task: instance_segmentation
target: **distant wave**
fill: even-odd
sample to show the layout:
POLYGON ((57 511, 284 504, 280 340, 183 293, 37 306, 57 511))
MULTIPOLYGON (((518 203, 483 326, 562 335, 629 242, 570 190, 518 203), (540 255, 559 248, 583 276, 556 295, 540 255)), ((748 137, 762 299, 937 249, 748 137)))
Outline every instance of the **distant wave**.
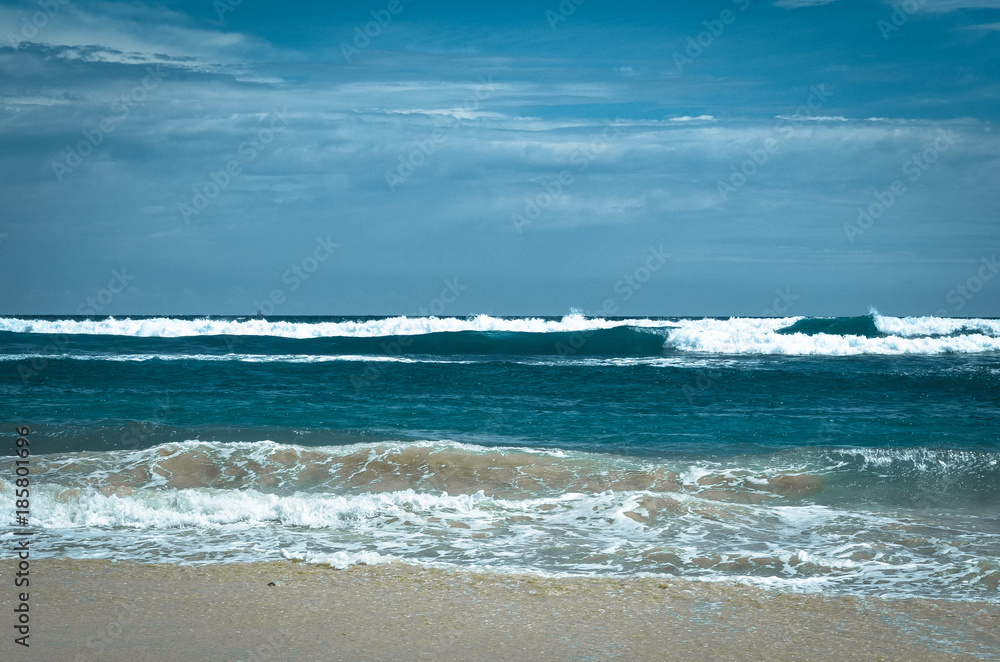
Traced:
MULTIPOLYGON (((404 317, 333 321, 145 318, 135 319, 58 319, 0 318, 0 350, 6 355, 37 352, 38 334, 62 335, 73 339, 75 351, 91 342, 94 353, 107 354, 108 344, 100 338, 118 338, 111 349, 122 354, 162 355, 166 353, 319 356, 475 355, 655 357, 678 352, 735 355, 923 355, 994 352, 1000 350, 1000 320, 926 317, 890 318, 874 312, 864 316, 835 318, 621 319, 586 318, 575 314, 558 319, 528 318, 507 319, 482 315, 468 318, 404 317)), ((47 351, 57 358, 64 352, 47 351)))
POLYGON ((826 355, 835 356, 864 355, 925 355, 994 352, 1000 350, 1000 320, 984 319, 969 320, 929 317, 911 318, 892 318, 873 313, 866 316, 843 318, 734 318, 726 320, 705 319, 678 322, 679 328, 669 332, 666 347, 682 351, 721 354, 826 355))
POLYGON ((247 320, 179 319, 164 317, 137 319, 121 319, 109 318, 102 320, 78 319, 50 320, 42 319, 0 318, 0 331, 23 333, 109 335, 168 338, 194 336, 255 336, 305 339, 340 337, 368 338, 461 332, 567 333, 629 326, 670 327, 670 322, 646 320, 630 320, 618 321, 586 318, 580 315, 569 315, 557 320, 534 318, 509 319, 480 315, 466 318, 398 317, 358 321, 320 321, 312 322, 251 319, 247 320))

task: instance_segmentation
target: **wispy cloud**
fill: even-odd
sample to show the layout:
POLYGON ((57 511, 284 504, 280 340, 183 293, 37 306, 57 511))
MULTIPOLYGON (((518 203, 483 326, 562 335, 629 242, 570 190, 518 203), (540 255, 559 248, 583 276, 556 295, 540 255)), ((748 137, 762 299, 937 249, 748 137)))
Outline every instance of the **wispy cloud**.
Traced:
MULTIPOLYGON (((967 9, 1000 9, 1000 0, 926 0, 922 2, 912 2, 912 9, 907 9, 908 13, 920 12, 944 13, 967 9)), ((819 6, 835 3, 839 0, 776 0, 773 6, 789 9, 795 9, 819 6)), ((897 0, 883 0, 884 4, 897 5, 902 4, 897 0)))
POLYGON ((842 116, 825 116, 803 115, 777 115, 776 118, 778 119, 794 121, 823 122, 846 122, 849 120, 842 116))
POLYGON ((777 0, 774 4, 775 6, 790 9, 819 6, 833 3, 838 0, 777 0))
POLYGON ((25 9, 14 6, 0 6, 0 25, 14 27, 5 31, 0 45, 18 48, 33 43, 62 48, 62 57, 79 59, 87 62, 132 63, 170 62, 195 68, 210 69, 222 64, 233 64, 267 57, 275 52, 267 42, 255 36, 209 27, 199 27, 188 15, 159 6, 150 6, 137 3, 96 2, 85 4, 72 2, 64 5, 59 3, 59 11, 47 19, 40 29, 24 29, 24 19, 37 13, 37 6, 25 9))
MULTIPOLYGON (((945 13, 968 9, 976 10, 995 9, 1000 9, 1000 0, 927 0, 926 2, 916 3, 918 5, 913 11, 936 13, 945 13)), ((885 4, 899 4, 897 0, 884 0, 885 4)))

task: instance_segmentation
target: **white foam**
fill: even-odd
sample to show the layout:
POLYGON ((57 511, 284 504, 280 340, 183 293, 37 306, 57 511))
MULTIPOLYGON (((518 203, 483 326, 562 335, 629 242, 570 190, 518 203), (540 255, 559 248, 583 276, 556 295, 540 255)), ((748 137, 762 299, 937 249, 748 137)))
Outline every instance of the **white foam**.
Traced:
POLYGON ((839 455, 856 457, 864 463, 862 467, 887 471, 893 467, 911 467, 915 470, 926 473, 945 474, 952 472, 960 475, 975 472, 990 471, 1000 463, 995 453, 949 449, 909 448, 888 449, 882 448, 845 448, 833 451, 839 455))
MULTIPOLYGON (((1000 350, 1000 320, 923 317, 897 318, 873 314, 875 325, 886 337, 877 338, 832 334, 778 334, 779 330, 791 326, 803 317, 775 318, 686 319, 675 322, 646 319, 610 320, 570 314, 557 321, 534 318, 505 319, 483 315, 468 318, 402 317, 364 321, 326 322, 288 322, 253 319, 244 321, 171 319, 39 320, 0 317, 0 331, 24 333, 109 335, 164 338, 217 335, 298 338, 350 337, 363 338, 414 335, 442 332, 525 332, 538 333, 575 332, 627 326, 659 331, 665 337, 665 347, 683 352, 735 355, 922 355, 994 352, 1000 350)), ((286 355, 271 357, 247 354, 220 356, 199 354, 193 357, 199 360, 218 360, 308 362, 327 360, 362 360, 356 356, 318 357, 307 355, 286 355)), ((144 354, 116 360, 170 360, 161 354, 144 354)))
POLYGON ((984 335, 993 337, 1000 336, 1000 320, 986 319, 964 319, 932 317, 909 317, 901 318, 884 316, 875 314, 874 318, 876 326, 881 332, 890 335, 902 337, 945 335, 961 332, 974 331, 984 335))
MULTIPOLYGON (((379 354, 357 355, 269 354, 154 354, 148 353, 126 354, 52 354, 29 353, 25 354, 8 354, 0 355, 0 362, 29 361, 35 359, 51 359, 56 358, 64 360, 123 362, 174 361, 237 362, 256 363, 314 363, 337 362, 382 362, 415 363, 419 360, 407 357, 379 354)), ((469 361, 441 360, 430 361, 420 360, 425 362, 469 363, 469 361)))
MULTIPOLYGON (((92 488, 69 493, 62 487, 42 482, 33 487, 31 524, 45 540, 40 556, 131 559, 144 562, 210 563, 291 558, 343 567, 397 560, 439 567, 477 568, 503 572, 540 572, 553 575, 631 575, 665 571, 655 557, 666 551, 682 560, 682 576, 707 580, 733 579, 803 590, 816 587, 849 592, 872 587, 881 594, 990 599, 979 579, 988 573, 997 541, 954 529, 923 533, 928 545, 912 547, 906 519, 815 505, 742 504, 703 498, 683 492, 663 496, 642 491, 561 494, 550 498, 502 499, 476 494, 424 493, 412 490, 373 494, 268 494, 253 490, 149 488, 110 497, 92 488), (654 510, 643 506, 666 497, 675 505, 654 510), (877 555, 872 556, 872 540, 879 542, 877 555), (949 544, 958 537, 964 541, 961 548, 949 544)), ((0 522, 13 522, 14 498, 0 498, 0 522)), ((11 525, 0 525, 0 545, 11 535, 11 525)), ((0 478, 0 495, 9 496, 12 484, 0 478)))
POLYGON ((369 551, 350 551, 342 550, 330 553, 314 552, 307 551, 303 552, 283 550, 284 558, 301 560, 307 563, 320 564, 327 564, 342 570, 354 565, 374 565, 390 563, 399 559, 392 555, 369 551))
MULTIPOLYGON (((758 354, 771 355, 814 355, 837 356, 864 355, 931 355, 951 353, 976 353, 1000 351, 1000 338, 978 333, 974 334, 938 338, 916 337, 921 327, 901 323, 892 318, 877 317, 883 326, 907 332, 910 336, 890 336, 882 338, 869 338, 862 336, 827 334, 777 334, 778 330, 790 326, 802 318, 767 319, 747 318, 689 320, 679 321, 678 328, 669 330, 667 346, 682 351, 734 355, 758 354)), ((926 329, 938 329, 932 333, 939 333, 946 329, 956 331, 964 327, 986 330, 994 323, 990 320, 977 320, 978 327, 965 320, 942 320, 939 325, 925 324, 926 329)))
POLYGON ((777 506, 771 507, 776 515, 788 526, 798 531, 805 530, 809 528, 821 526, 829 522, 836 517, 836 511, 828 507, 813 505, 808 506, 777 506))
POLYGON ((0 318, 0 330, 21 333, 116 335, 139 337, 180 337, 224 335, 299 338, 346 337, 377 337, 463 331, 524 332, 542 333, 557 332, 571 332, 627 326, 662 327, 670 324, 651 320, 611 321, 599 318, 591 319, 573 313, 557 321, 537 318, 504 319, 483 315, 468 318, 398 317, 377 320, 334 322, 291 322, 254 319, 242 321, 212 320, 208 319, 186 320, 168 318, 84 320, 49 320, 0 318))
MULTIPOLYGON (((474 519, 479 508, 493 501, 481 492, 473 495, 426 494, 408 490, 393 492, 347 496, 327 494, 300 494, 281 496, 251 490, 191 489, 168 490, 160 489, 140 489, 127 496, 105 495, 93 488, 87 488, 74 495, 45 484, 32 492, 32 524, 48 529, 85 528, 112 528, 157 529, 183 527, 212 528, 234 524, 256 525, 269 522, 279 523, 284 526, 333 529, 349 527, 351 523, 375 518, 445 511, 453 518, 474 519)), ((7 521, 13 521, 14 513, 12 505, 0 508, 7 521)))

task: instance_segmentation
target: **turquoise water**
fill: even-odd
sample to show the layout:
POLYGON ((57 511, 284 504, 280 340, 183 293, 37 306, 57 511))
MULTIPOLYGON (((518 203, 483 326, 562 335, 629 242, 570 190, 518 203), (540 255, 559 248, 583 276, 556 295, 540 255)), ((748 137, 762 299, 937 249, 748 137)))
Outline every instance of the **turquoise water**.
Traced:
MULTIPOLYGON (((855 318, 593 320, 575 316, 542 319, 328 318, 0 318, 0 389, 4 429, 31 426, 32 514, 39 554, 192 563, 294 558, 339 565, 392 560, 499 571, 628 576, 665 574, 710 580, 724 578, 792 589, 868 595, 996 599, 1000 565, 1000 321, 885 317, 874 314, 855 318)), ((0 491, 12 491, 13 458, 0 459, 0 491)), ((2 500, 0 522, 14 522, 12 498, 2 500)))

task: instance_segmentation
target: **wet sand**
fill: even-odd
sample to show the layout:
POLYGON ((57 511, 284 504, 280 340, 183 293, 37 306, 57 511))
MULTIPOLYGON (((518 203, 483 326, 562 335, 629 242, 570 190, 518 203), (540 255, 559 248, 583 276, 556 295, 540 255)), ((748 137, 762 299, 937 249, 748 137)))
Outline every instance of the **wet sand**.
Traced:
POLYGON ((404 565, 358 566, 345 570, 290 561, 194 567, 41 559, 31 561, 30 649, 14 645, 13 612, 17 590, 13 586, 14 562, 3 560, 0 596, 0 659, 7 661, 123 662, 213 660, 256 662, 264 660, 548 660, 891 660, 908 661, 1000 659, 1000 605, 968 602, 863 599, 772 592, 738 585, 696 583, 673 579, 555 579, 423 569, 404 565))

